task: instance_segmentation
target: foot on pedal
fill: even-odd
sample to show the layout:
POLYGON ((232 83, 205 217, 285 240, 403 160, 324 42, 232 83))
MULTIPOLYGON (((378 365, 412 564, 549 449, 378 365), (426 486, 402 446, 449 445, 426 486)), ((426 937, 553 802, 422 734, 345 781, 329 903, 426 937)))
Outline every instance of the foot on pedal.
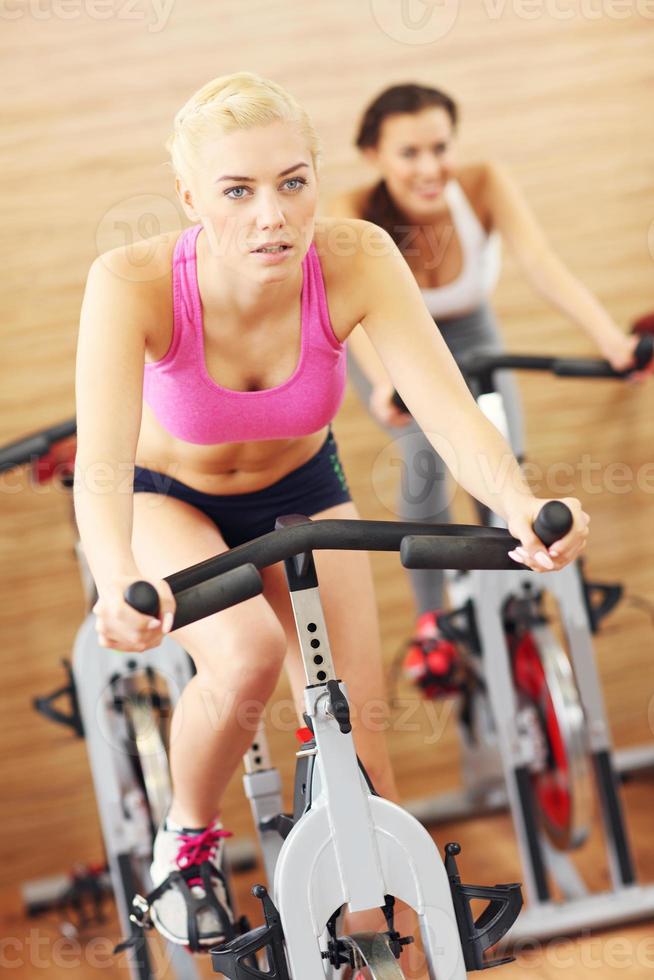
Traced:
POLYGON ((444 635, 439 625, 440 611, 424 613, 419 617, 413 637, 409 642, 408 649, 403 664, 404 672, 422 692, 425 698, 435 699, 456 693, 460 690, 462 670, 460 656, 456 645, 444 635))
POLYGON ((206 828, 188 829, 171 826, 165 820, 155 838, 151 873, 154 889, 147 897, 148 912, 152 925, 171 942, 189 947, 192 952, 207 951, 210 946, 234 936, 234 924, 225 877, 222 870, 222 840, 232 834, 224 829, 219 821, 215 820, 206 828))

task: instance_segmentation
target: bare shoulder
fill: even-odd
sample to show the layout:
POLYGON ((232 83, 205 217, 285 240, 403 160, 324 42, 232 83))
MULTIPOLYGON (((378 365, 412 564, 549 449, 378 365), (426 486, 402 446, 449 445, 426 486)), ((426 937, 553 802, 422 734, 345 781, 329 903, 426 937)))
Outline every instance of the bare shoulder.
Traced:
POLYGON ((174 247, 181 232, 165 233, 135 242, 120 246, 103 253, 96 258, 92 267, 103 269, 115 277, 117 284, 131 284, 142 287, 146 291, 152 289, 170 274, 174 247))
POLYGON ((382 279, 397 268, 403 269, 406 265, 390 235, 384 230, 371 222, 355 218, 322 218, 316 227, 314 239, 321 266, 332 326, 339 339, 344 340, 365 314, 369 304, 369 295, 376 279, 382 279))
POLYGON ((87 280, 86 299, 95 305, 102 304, 129 313, 143 327, 149 346, 159 347, 157 334, 162 330, 166 335, 168 322, 172 314, 172 258, 175 244, 181 232, 165 233, 112 249, 99 255, 92 264, 87 280))
POLYGON ((467 198, 480 221, 488 232, 492 227, 492 214, 489 199, 489 189, 492 182, 493 172, 495 165, 492 161, 487 160, 482 162, 470 163, 462 166, 457 173, 458 180, 467 198))

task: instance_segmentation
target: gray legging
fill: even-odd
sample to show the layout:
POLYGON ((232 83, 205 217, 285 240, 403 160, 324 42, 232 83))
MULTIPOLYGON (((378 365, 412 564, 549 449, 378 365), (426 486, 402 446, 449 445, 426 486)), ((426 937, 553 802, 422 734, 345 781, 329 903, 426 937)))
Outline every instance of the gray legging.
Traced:
MULTIPOLYGON (((450 519, 448 503, 450 496, 444 462, 434 450, 418 425, 414 421, 405 428, 386 426, 386 431, 396 440, 402 456, 401 474, 397 512, 401 520, 441 523, 447 523, 450 519)), ((488 304, 484 304, 472 313, 438 323, 441 333, 455 359, 477 349, 501 351, 503 346, 493 312, 488 304)), ((522 457, 524 438, 520 400, 514 379, 507 371, 497 373, 497 386, 502 396, 508 424, 511 448, 516 456, 522 457)), ((409 574, 419 613, 442 608, 444 574, 437 570, 410 570, 409 574)), ((352 357, 348 359, 349 378, 364 404, 368 409, 372 386, 352 357)))

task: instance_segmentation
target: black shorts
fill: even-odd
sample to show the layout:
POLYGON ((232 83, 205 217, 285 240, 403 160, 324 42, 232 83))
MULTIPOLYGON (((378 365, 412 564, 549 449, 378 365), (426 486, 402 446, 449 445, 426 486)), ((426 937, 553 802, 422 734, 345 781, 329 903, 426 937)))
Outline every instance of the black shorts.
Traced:
POLYGON ((270 486, 254 492, 237 494, 219 495, 201 492, 164 474, 136 465, 134 475, 134 492, 160 493, 189 503, 214 521, 227 545, 231 548, 272 531, 277 517, 292 514, 300 514, 309 517, 326 509, 352 500, 339 458, 336 444, 331 429, 323 446, 311 459, 270 486))

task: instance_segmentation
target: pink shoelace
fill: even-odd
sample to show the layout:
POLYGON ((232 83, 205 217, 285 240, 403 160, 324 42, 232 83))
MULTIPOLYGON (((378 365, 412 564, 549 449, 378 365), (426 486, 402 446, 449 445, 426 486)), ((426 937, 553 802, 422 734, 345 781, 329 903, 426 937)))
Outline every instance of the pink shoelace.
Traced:
MULTIPOLYGON (((233 836, 232 832, 210 826, 200 833, 194 834, 188 834, 180 833, 176 838, 182 842, 176 860, 178 866, 181 870, 213 859, 221 839, 233 836)), ((204 886, 202 879, 198 877, 188 880, 189 887, 196 885, 204 886)))

